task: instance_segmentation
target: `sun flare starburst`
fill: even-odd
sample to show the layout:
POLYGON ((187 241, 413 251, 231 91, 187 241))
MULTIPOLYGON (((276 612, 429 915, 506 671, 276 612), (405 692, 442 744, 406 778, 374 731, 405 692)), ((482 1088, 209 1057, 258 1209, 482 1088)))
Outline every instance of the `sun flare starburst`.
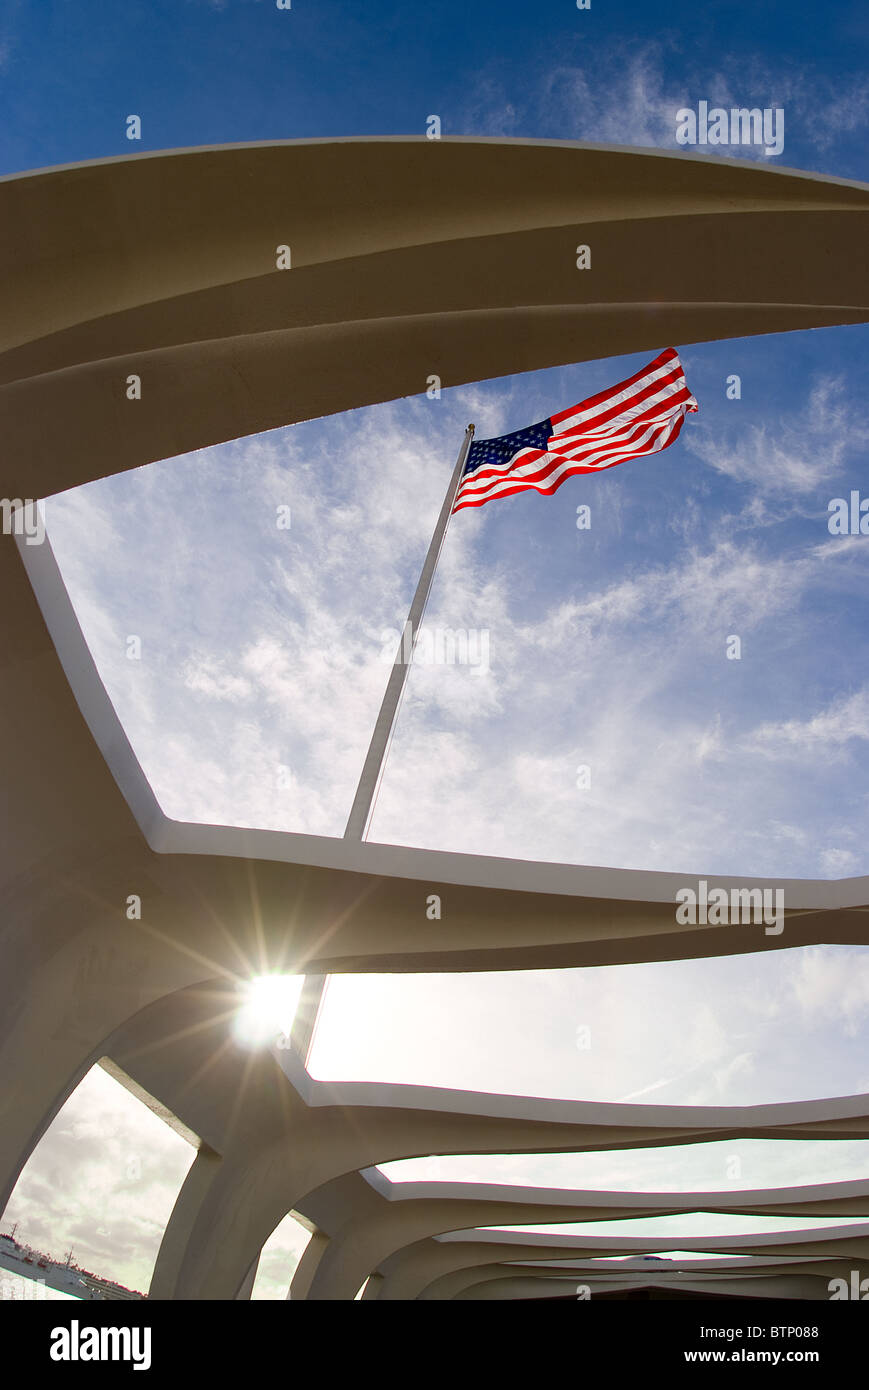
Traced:
POLYGON ((245 989, 242 1005, 235 1019, 234 1034, 241 1044, 248 1047, 264 1046, 274 1042, 277 1036, 289 1036, 305 977, 301 975, 272 974, 253 978, 245 989))

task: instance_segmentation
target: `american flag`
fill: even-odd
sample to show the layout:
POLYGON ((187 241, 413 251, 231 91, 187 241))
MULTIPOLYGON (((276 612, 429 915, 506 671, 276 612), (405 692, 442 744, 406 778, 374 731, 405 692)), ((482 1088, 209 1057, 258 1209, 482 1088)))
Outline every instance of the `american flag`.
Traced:
POLYGON ((552 494, 572 475, 600 471, 629 459, 661 451, 677 439, 687 412, 697 412, 698 404, 688 389, 679 355, 670 347, 632 377, 530 427, 497 438, 471 443, 452 513, 468 507, 480 507, 487 501, 531 489, 546 495, 552 494))

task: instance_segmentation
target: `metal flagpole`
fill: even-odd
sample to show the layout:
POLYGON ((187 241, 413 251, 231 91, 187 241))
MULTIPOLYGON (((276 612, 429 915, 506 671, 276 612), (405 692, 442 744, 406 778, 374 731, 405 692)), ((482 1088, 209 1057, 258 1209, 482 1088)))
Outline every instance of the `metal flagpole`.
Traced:
MULTIPOLYGON (((417 585, 376 722, 344 834, 345 839, 363 841, 366 837, 391 738, 452 510, 476 427, 469 423, 465 433, 417 585)), ((329 976, 306 976, 291 1033, 291 1044, 304 1061, 307 1057, 329 976)))
POLYGON ((470 424, 467 428, 415 592, 376 723, 344 835, 345 839, 364 840, 368 827, 400 701, 406 682, 414 650, 450 517, 474 431, 474 425, 470 424))

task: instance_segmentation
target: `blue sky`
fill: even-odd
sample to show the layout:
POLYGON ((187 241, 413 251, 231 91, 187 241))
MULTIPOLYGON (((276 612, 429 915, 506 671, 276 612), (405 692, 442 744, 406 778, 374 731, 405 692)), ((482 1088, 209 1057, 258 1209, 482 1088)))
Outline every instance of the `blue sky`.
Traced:
MULTIPOLYGON (((566 483, 553 499, 521 495, 453 519, 428 612, 431 625, 487 632, 491 669, 421 664, 413 669, 369 838, 534 859, 748 875, 835 877, 868 873, 869 697, 865 600, 869 540, 829 535, 828 502, 868 485, 865 397, 869 328, 856 326, 678 348, 700 410, 665 454, 566 483), (591 507, 591 529, 576 530, 578 505, 591 507), (730 374, 741 376, 741 400, 724 395, 730 374), (741 638, 742 660, 726 659, 726 639, 741 638), (578 765, 591 768, 591 787, 577 787, 578 765)), ((341 835, 386 677, 382 633, 401 625, 465 424, 473 418, 479 438, 524 427, 631 373, 652 353, 461 387, 304 424, 101 481, 48 503, 48 529, 101 674, 164 810, 174 817, 341 835), (128 635, 142 637, 142 661, 126 660, 128 635), (279 505, 291 506, 290 531, 274 526, 279 505)), ((0 15, 0 173, 202 143, 422 132, 429 114, 440 114, 444 134, 559 138, 675 149, 675 110, 702 101, 785 108, 785 150, 773 163, 869 181, 869 17, 862 6, 688 5, 562 4, 347 5, 295 0, 289 13, 264 0, 7 4, 0 15), (126 141, 123 121, 134 112, 143 120, 142 142, 126 141)), ((415 1081, 592 1099, 737 1104, 869 1091, 867 951, 838 948, 764 952, 712 962, 479 976, 333 980, 311 1063, 318 1076, 415 1081), (591 1027, 591 1049, 576 1049, 578 1027, 591 1027)), ((158 1143, 101 1072, 72 1097, 33 1158, 7 1213, 64 1246, 74 1234, 102 1272, 142 1286, 190 1153, 177 1147, 147 1182, 127 1177, 126 1155, 158 1143), (115 1193, 122 1216, 107 1225, 93 1213, 93 1190, 115 1193), (99 1150, 94 1108, 105 1131, 129 1136, 99 1150)), ((412 1174, 560 1184, 725 1187, 732 1148, 681 1153, 641 1156, 418 1161, 412 1174)), ((859 1177, 863 1146, 741 1146, 752 1159, 735 1186, 859 1177)), ((286 1233, 259 1293, 282 1297, 299 1237, 286 1233)))
POLYGON ((741 12, 722 0, 696 5, 679 0, 665 7, 594 0, 590 11, 578 11, 571 0, 480 0, 472 6, 455 0, 413 7, 384 0, 374 6, 329 0, 295 0, 290 11, 278 11, 272 0, 126 0, 118 6, 93 0, 6 0, 0 20, 3 90, 0 106, 0 165, 7 171, 130 152, 122 121, 131 111, 143 117, 142 150, 245 140, 420 132, 429 113, 440 113, 445 134, 499 134, 639 143, 664 143, 659 106, 716 97, 722 86, 740 87, 752 105, 786 104, 787 132, 783 162, 860 178, 867 107, 863 78, 869 19, 860 3, 840 3, 821 11, 813 4, 758 3, 741 12))

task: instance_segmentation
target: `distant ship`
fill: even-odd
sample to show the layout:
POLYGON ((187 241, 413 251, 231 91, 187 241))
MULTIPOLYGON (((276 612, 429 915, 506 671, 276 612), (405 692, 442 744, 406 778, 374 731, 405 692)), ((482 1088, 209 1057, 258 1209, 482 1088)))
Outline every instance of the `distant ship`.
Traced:
POLYGON ((6 1270, 23 1278, 83 1300, 132 1300, 145 1298, 143 1294, 79 1269, 75 1265, 60 1263, 27 1245, 21 1245, 10 1235, 0 1233, 0 1271, 6 1270))

